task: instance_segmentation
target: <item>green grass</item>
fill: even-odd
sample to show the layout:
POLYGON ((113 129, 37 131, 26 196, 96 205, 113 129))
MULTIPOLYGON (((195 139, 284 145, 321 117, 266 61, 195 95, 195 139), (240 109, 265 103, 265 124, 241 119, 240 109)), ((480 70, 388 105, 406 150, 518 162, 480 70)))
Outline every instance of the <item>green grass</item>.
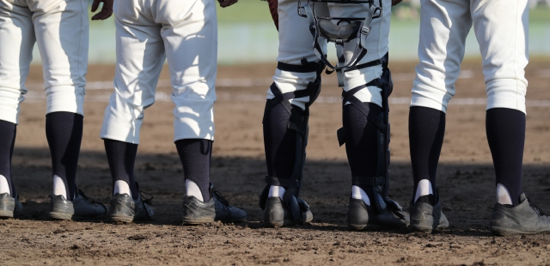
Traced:
POLYGON ((548 7, 538 7, 540 8, 535 8, 530 10, 530 23, 544 23, 550 25, 550 8, 548 7))
POLYGON ((217 9, 218 19, 219 23, 248 23, 269 22, 273 22, 269 10, 268 4, 266 1, 256 0, 241 0, 234 5, 224 8, 220 8, 219 4, 217 9))

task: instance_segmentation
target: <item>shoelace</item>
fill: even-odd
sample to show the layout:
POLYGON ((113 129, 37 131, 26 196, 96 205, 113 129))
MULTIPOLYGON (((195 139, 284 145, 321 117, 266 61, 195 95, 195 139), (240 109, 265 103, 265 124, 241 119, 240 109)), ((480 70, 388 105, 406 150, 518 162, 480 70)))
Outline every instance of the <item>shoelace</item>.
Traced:
POLYGON ((136 187, 137 189, 143 202, 146 203, 150 205, 152 205, 153 195, 149 193, 143 191, 139 189, 139 184, 136 182, 135 181, 136 187), (149 196, 147 197, 143 196, 145 195, 149 196))
POLYGON ((85 194, 82 190, 78 189, 78 190, 77 194, 84 198, 86 200, 90 202, 91 203, 99 203, 94 200, 94 199, 87 196, 85 194))
POLYGON ((226 206, 229 206, 229 204, 227 200, 222 196, 220 192, 216 191, 213 191, 213 197, 214 197, 221 203, 226 206))
POLYGON ((537 205, 527 198, 528 202, 530 206, 538 215, 543 216, 549 216, 542 212, 542 211, 537 205))
POLYGON ((139 193, 141 198, 143 202, 148 204, 151 205, 152 205, 153 195, 149 193, 139 190, 139 193), (145 195, 149 196, 147 197, 143 196, 145 195))

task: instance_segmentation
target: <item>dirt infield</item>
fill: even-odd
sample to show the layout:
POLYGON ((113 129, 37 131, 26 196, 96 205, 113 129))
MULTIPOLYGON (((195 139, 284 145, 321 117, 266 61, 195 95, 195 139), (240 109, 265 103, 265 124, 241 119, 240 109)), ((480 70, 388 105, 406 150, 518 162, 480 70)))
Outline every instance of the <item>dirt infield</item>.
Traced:
MULTIPOLYGON (((261 124, 265 96, 275 65, 223 66, 219 68, 216 111, 216 135, 212 165, 212 182, 232 204, 247 209, 250 217, 248 223, 227 225, 217 223, 201 226, 181 226, 181 201, 184 189, 182 171, 173 142, 172 123, 172 107, 167 72, 162 73, 157 103, 147 110, 136 165, 136 176, 142 190, 154 195, 155 221, 131 224, 112 224, 107 219, 94 221, 48 221, 49 196, 51 192, 50 161, 44 130, 45 99, 41 87, 41 73, 39 67, 34 67, 28 81, 30 91, 23 105, 13 161, 13 176, 26 212, 18 219, 0 220, 0 265, 76 264, 125 265, 253 265, 257 264, 290 265, 535 265, 550 264, 550 236, 493 237, 488 229, 489 214, 494 203, 494 174, 484 128, 484 84, 479 60, 464 63, 462 75, 457 84, 457 94, 449 107, 445 140, 441 160, 438 183, 446 214, 452 224, 449 229, 429 235, 399 231, 365 232, 350 232, 346 230, 346 214, 351 180, 344 149, 338 146, 335 133, 341 124, 340 90, 336 86, 335 75, 324 76, 323 93, 311 109, 310 135, 302 196, 311 205, 314 216, 313 224, 287 228, 271 229, 262 227, 258 196, 264 185, 265 168, 261 124)), ((529 79, 527 133, 523 186, 528 196, 544 210, 550 210, 550 59, 531 63, 526 74, 529 79)), ((85 111, 85 131, 79 165, 78 182, 81 189, 96 200, 106 203, 110 200, 111 182, 107 163, 99 133, 114 71, 113 66, 91 66, 89 72, 85 111)), ((390 121, 392 128, 391 197, 407 207, 412 193, 412 187, 407 127, 408 105, 415 64, 392 62, 395 90, 391 97, 390 121)))

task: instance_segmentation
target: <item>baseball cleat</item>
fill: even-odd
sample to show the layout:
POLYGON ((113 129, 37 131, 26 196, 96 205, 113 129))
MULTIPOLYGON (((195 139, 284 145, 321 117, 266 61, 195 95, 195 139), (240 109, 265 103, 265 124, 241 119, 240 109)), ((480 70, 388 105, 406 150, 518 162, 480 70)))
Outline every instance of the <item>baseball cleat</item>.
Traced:
POLYGON ((490 231, 495 235, 505 236, 510 235, 514 235, 533 234, 550 232, 550 217, 546 215, 526 197, 523 192, 520 196, 520 202, 517 206, 505 205, 497 203, 494 206, 490 221, 490 231))
POLYGON ((214 191, 209 202, 203 202, 192 196, 186 196, 183 200, 183 223, 194 225, 208 223, 216 221, 220 221, 224 223, 239 222, 245 222, 248 216, 246 211, 242 209, 230 206, 227 200, 224 199, 218 191, 214 191))
POLYGON ((103 204, 95 201, 91 198, 87 197, 81 190, 78 190, 76 197, 72 201, 66 200, 64 196, 60 195, 50 195, 51 200, 50 203, 50 215, 51 219, 60 220, 71 220, 72 218, 79 219, 95 219, 104 217, 108 211, 107 207, 103 204))
POLYGON ((264 225, 268 227, 279 227, 286 226, 294 224, 299 224, 308 223, 313 220, 313 216, 307 204, 304 200, 291 196, 290 204, 294 205, 294 207, 290 207, 282 200, 278 197, 268 197, 265 204, 264 215, 264 225))
POLYGON ((10 197, 12 196, 8 193, 4 193, 0 194, 0 218, 12 218, 17 215, 19 215, 22 211, 22 205, 18 198, 10 197))
POLYGON ((149 203, 150 199, 144 201, 140 195, 138 195, 138 199, 135 200, 127 194, 115 194, 110 202, 110 219, 115 222, 120 222, 129 223, 134 221, 145 220, 152 220, 154 212, 149 203))
POLYGON ((370 230, 375 230, 381 228, 392 229, 403 228, 407 226, 406 216, 401 211, 401 209, 395 209, 395 211, 390 210, 389 205, 381 213, 374 207, 366 205, 362 199, 357 199, 351 198, 347 218, 348 228, 353 231, 370 230))
POLYGON ((441 201, 438 199, 436 203, 432 205, 429 200, 429 196, 422 196, 413 204, 409 205, 410 220, 410 224, 409 228, 414 231, 418 231, 426 233, 430 233, 434 230, 449 227, 449 223, 446 217, 442 212, 441 201))

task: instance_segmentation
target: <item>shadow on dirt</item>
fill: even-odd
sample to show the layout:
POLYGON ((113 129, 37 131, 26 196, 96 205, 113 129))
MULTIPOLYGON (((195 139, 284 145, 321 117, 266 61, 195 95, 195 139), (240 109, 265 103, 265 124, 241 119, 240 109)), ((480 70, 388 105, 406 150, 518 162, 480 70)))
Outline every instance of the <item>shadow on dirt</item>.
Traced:
MULTIPOLYGON (((457 164, 441 163, 438 172, 438 186, 443 203, 443 209, 451 224, 450 228, 438 233, 445 234, 476 236, 491 235, 487 228, 490 212, 495 201, 494 188, 494 172, 490 164, 457 164)), ((304 180, 301 195, 309 204, 314 214, 314 221, 312 225, 299 225, 295 228, 317 230, 342 231, 347 230, 346 225, 347 202, 349 197, 350 174, 346 161, 320 161, 308 160, 304 168, 304 180)), ((179 159, 176 154, 138 154, 135 169, 136 178, 142 190, 154 196, 155 221, 145 222, 161 225, 181 225, 181 200, 184 194, 184 178, 179 159)), ((265 165, 262 159, 238 157, 215 157, 212 159, 211 180, 215 186, 232 205, 241 207, 249 211, 249 222, 244 225, 253 229, 263 228, 262 212, 258 205, 259 194, 264 186, 265 165)), ((12 174, 16 188, 24 204, 25 212, 20 218, 34 220, 48 220, 49 196, 51 192, 51 173, 49 151, 44 149, 16 148, 12 164, 12 174)), ((89 196, 108 205, 111 193, 111 179, 104 152, 82 151, 80 157, 77 184, 89 196)), ((524 165, 523 188, 527 195, 544 210, 550 208, 540 203, 550 202, 550 172, 546 166, 534 165, 524 165)), ((393 162, 390 168, 392 174, 391 179, 390 198, 398 201, 406 209, 412 193, 412 176, 409 162, 393 162)), ((408 233, 405 231, 391 231, 397 233, 408 233)), ((97 222, 109 222, 107 218, 97 222)))

